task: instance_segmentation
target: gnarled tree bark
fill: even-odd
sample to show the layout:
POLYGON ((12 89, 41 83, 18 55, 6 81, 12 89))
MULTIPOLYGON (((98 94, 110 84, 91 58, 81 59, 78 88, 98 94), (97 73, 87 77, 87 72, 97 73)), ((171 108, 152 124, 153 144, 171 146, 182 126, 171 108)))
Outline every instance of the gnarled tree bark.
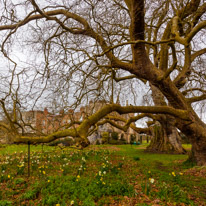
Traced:
MULTIPOLYGON (((182 146, 181 142, 181 138, 175 126, 175 118, 169 115, 158 115, 158 122, 160 123, 156 123, 153 127, 153 137, 151 141, 149 146, 147 147, 146 151, 154 152, 167 153, 184 154, 187 152, 186 151, 182 146)), ((150 87, 152 91, 152 95, 153 101, 156 106, 165 105, 166 105, 166 103, 164 97, 160 91, 154 86, 150 84, 150 87)))

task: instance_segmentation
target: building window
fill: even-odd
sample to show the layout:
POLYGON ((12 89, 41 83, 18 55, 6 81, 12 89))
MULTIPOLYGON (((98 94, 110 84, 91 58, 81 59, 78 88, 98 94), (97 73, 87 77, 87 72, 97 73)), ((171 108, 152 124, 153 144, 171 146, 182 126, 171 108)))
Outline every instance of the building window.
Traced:
POLYGON ((27 122, 31 122, 32 120, 32 116, 27 116, 26 119, 27 122))
POLYGON ((43 126, 47 125, 46 124, 46 121, 44 119, 42 122, 43 126))

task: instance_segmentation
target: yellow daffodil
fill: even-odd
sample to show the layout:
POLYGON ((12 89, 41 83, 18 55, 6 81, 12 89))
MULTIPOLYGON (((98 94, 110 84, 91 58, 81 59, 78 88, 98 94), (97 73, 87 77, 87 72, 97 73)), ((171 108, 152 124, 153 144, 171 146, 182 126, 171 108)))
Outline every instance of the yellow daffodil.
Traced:
POLYGON ((176 175, 175 172, 172 172, 172 174, 175 178, 176 175))

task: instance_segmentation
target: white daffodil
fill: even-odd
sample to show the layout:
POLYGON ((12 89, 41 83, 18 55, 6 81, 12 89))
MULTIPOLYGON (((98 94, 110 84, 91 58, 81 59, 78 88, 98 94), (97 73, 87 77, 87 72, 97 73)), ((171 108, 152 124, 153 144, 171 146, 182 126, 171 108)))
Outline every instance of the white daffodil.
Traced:
POLYGON ((149 178, 150 183, 152 183, 153 184, 155 180, 153 178, 149 178))

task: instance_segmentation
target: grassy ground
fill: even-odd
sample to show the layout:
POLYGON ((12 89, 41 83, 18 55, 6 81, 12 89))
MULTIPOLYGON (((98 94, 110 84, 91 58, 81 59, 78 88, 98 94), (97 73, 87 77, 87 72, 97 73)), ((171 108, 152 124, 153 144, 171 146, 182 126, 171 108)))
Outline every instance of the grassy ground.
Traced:
MULTIPOLYGON (((144 206, 149 205, 153 206, 164 205, 195 205, 197 206, 206 205, 206 167, 192 167, 189 163, 185 163, 187 155, 150 154, 144 152, 145 145, 128 145, 112 146, 106 145, 91 146, 83 151, 79 151, 68 148, 62 149, 58 147, 40 146, 31 146, 31 158, 30 160, 31 174, 28 178, 28 158, 26 145, 12 145, 0 148, 0 206, 31 205, 66 206, 70 205, 95 206, 107 205, 136 206, 140 205, 144 206)), ((190 149, 190 145, 185 145, 186 149, 190 149)))

